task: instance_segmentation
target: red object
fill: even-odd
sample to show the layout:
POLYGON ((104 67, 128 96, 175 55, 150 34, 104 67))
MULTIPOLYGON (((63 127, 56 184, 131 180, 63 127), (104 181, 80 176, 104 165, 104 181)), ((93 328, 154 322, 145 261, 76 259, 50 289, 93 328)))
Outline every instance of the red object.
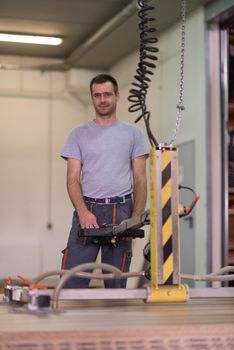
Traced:
POLYGON ((29 285, 29 280, 26 278, 20 275, 17 275, 17 276, 23 283, 23 285, 29 285))
POLYGON ((7 285, 12 285, 12 278, 10 277, 9 276, 6 282, 7 285))
POLYGON ((44 285, 40 285, 34 284, 36 285, 33 284, 29 286, 29 289, 48 289, 48 287, 44 285))

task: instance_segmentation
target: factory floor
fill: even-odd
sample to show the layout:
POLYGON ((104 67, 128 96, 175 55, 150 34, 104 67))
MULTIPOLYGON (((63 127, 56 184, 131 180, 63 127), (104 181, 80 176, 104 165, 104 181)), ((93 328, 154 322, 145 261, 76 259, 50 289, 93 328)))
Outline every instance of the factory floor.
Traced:
POLYGON ((184 303, 152 304, 141 301, 109 301, 100 300, 80 301, 60 301, 58 311, 49 313, 33 314, 27 313, 25 308, 7 305, 2 302, 0 306, 0 350, 131 350, 146 350, 155 349, 160 350, 205 349, 234 349, 234 298, 194 298, 184 303))

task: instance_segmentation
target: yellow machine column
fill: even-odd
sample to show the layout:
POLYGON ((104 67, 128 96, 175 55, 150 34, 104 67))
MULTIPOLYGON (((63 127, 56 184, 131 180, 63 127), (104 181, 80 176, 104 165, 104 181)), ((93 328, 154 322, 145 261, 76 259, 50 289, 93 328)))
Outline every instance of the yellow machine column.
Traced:
POLYGON ((157 302, 186 301, 188 297, 188 291, 187 286, 181 284, 180 257, 180 237, 179 233, 178 196, 178 177, 177 150, 175 146, 171 146, 159 145, 161 146, 151 148, 150 155, 150 247, 151 269, 151 285, 149 291, 149 296, 148 301, 157 302))

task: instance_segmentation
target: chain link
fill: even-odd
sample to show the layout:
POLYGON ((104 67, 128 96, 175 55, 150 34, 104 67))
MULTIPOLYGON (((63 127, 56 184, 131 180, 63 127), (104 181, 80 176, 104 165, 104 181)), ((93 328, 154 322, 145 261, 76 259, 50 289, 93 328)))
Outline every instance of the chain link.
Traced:
POLYGON ((173 145, 176 139, 178 131, 180 127, 182 116, 182 111, 186 110, 185 109, 183 105, 184 91, 184 68, 185 48, 185 36, 186 16, 186 0, 181 0, 181 41, 180 62, 180 73, 179 94, 179 102, 177 106, 176 105, 177 110, 176 123, 175 128, 173 132, 171 140, 169 144, 173 145))

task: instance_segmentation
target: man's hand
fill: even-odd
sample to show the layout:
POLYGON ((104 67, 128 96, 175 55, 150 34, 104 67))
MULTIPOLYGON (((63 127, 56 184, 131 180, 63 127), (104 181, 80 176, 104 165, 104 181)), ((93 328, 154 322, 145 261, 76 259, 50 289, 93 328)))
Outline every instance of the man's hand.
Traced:
POLYGON ((81 213, 78 213, 80 224, 82 229, 87 228, 99 228, 99 225, 97 223, 97 219, 95 215, 91 212, 88 210, 86 210, 81 213))

